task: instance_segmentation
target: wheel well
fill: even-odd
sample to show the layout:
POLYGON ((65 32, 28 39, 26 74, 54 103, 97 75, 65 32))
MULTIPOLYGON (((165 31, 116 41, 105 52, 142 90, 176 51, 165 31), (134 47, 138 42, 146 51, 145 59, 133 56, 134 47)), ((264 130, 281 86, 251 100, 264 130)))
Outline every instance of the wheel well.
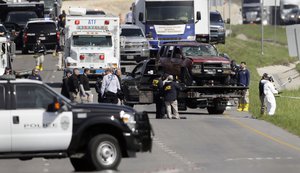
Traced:
POLYGON ((81 141, 83 141, 84 142, 79 149, 79 151, 85 151, 85 150, 87 147, 89 141, 94 137, 100 134, 108 134, 114 136, 118 141, 120 146, 119 146, 122 152, 122 156, 124 157, 128 157, 127 149, 127 145, 123 136, 122 131, 122 130, 114 126, 106 124, 104 124, 98 125, 100 124, 92 126, 85 130, 84 134, 82 135, 83 137, 81 141))

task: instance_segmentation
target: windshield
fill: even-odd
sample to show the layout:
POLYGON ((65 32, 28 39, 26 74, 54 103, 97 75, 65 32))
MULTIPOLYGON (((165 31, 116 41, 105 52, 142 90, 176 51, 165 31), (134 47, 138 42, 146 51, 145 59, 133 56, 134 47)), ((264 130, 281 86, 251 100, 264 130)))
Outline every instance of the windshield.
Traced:
POLYGON ((201 45, 199 46, 186 46, 182 48, 182 52, 184 56, 218 56, 218 53, 214 47, 210 45, 201 45))
POLYGON ((22 24, 24 25, 30 20, 28 19, 34 18, 38 18, 38 17, 35 12, 31 12, 26 11, 22 12, 16 12, 10 13, 7 15, 6 22, 10 22, 18 24, 22 24))
POLYGON ((51 33, 56 32, 56 27, 55 23, 49 22, 47 23, 32 23, 28 24, 27 28, 28 28, 27 32, 36 33, 43 33, 47 32, 47 33, 51 32, 53 32, 51 33))
POLYGON ((283 9, 291 9, 298 8, 298 6, 297 5, 289 4, 287 5, 283 5, 283 9))
POLYGON ((222 18, 220 14, 210 13, 210 21, 213 22, 223 22, 222 18))
POLYGON ((107 47, 111 47, 112 45, 112 40, 111 36, 92 35, 91 35, 75 35, 77 36, 73 36, 74 46, 96 46, 107 47))
POLYGON ((7 32, 4 26, 0 26, 0 33, 4 33, 2 32, 6 33, 7 32))
POLYGON ((178 24, 183 23, 183 24, 194 21, 194 14, 193 1, 175 1, 173 2, 146 2, 146 18, 147 22, 172 22, 178 24))
POLYGON ((260 3, 260 0, 245 0, 242 2, 247 3, 260 3))
POLYGON ((132 37, 144 37, 143 33, 142 33, 141 29, 127 29, 123 28, 121 32, 121 36, 132 37))

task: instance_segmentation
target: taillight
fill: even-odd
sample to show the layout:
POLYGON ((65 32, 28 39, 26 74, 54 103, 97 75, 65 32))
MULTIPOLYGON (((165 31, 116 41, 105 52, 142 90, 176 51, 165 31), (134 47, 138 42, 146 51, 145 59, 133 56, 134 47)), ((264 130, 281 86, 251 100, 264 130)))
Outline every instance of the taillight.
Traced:
POLYGON ((75 20, 74 24, 75 22, 75 25, 79 25, 80 24, 80 20, 75 20))
POLYGON ((85 56, 84 55, 80 55, 80 60, 84 60, 85 58, 85 56))
POLYGON ((27 32, 25 32, 24 35, 23 40, 25 44, 28 40, 27 32))
POLYGON ((105 20, 104 24, 107 25, 109 25, 110 21, 109 23, 109 20, 105 20))
POLYGON ((56 33, 57 41, 61 40, 60 39, 60 33, 58 32, 56 33))
POLYGON ((104 55, 100 55, 99 58, 100 60, 104 60, 105 58, 105 56, 104 55))

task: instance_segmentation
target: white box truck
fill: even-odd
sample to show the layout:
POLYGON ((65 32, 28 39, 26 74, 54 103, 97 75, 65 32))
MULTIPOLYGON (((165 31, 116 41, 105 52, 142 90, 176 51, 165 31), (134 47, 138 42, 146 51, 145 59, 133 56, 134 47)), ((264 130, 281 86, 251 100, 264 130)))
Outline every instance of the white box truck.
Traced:
POLYGON ((65 68, 70 70, 77 68, 83 73, 84 68, 91 68, 91 75, 88 77, 95 78, 104 73, 106 67, 116 68, 115 69, 120 67, 120 37, 119 18, 114 16, 100 15, 86 15, 86 10, 81 8, 69 9, 69 15, 66 16, 65 42, 64 55, 65 68))

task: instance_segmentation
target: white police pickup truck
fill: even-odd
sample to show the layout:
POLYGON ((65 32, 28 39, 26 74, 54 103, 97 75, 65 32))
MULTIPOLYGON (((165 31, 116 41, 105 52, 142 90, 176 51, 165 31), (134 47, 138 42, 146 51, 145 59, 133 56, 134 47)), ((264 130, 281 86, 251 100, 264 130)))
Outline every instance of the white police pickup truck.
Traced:
POLYGON ((68 99, 57 93, 47 85, 39 81, 24 79, 14 79, 14 76, 0 76, 0 159, 17 158, 24 160, 32 159, 36 157, 51 158, 62 158, 69 157, 72 164, 76 171, 90 171, 108 169, 117 169, 122 157, 133 157, 137 151, 150 151, 152 146, 151 129, 147 113, 139 113, 130 107, 107 104, 73 104, 68 99))

